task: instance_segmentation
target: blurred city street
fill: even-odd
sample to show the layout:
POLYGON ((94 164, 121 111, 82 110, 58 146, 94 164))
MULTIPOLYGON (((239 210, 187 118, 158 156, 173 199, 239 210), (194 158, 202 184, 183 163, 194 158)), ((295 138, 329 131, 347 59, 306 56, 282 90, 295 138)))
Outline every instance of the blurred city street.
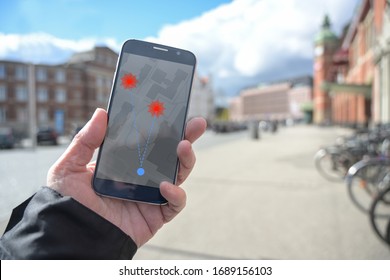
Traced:
POLYGON ((8 221, 9 216, 13 208, 33 194, 42 186, 46 185, 46 176, 47 172, 50 167, 62 153, 65 149, 67 145, 63 144, 58 146, 40 146, 33 150, 29 148, 8 150, 0 150, 0 191, 1 195, 0 212, 0 230, 3 231, 8 221))
MULTIPOLYGON (((344 183, 331 183, 322 178, 314 168, 313 157, 319 146, 332 144, 336 136, 350 132, 340 128, 324 128, 303 125, 293 127, 281 128, 277 134, 262 133, 259 140, 250 139, 248 131, 225 134, 218 134, 208 131, 194 146, 197 156, 196 167, 188 181, 183 184, 188 196, 187 207, 172 223, 168 224, 147 244, 137 252, 135 259, 390 259, 390 249, 378 240, 370 226, 368 217, 359 212, 350 201, 344 183)), ((0 184, 1 188, 0 225, 3 232, 12 208, 25 199, 45 183, 46 172, 50 166, 66 148, 66 143, 56 147, 47 146, 39 147, 34 151, 26 149, 0 150, 0 184)))
MULTIPOLYGON (((314 168, 313 157, 317 149, 322 145, 332 144, 337 135, 346 134, 350 131, 339 128, 324 128, 304 125, 282 128, 275 134, 261 133, 259 140, 250 139, 249 131, 224 134, 219 134, 209 131, 194 145, 197 157, 197 164, 188 181, 183 185, 188 195, 187 207, 172 223, 168 224, 147 244, 140 249, 134 259, 390 259, 390 249, 378 239, 370 227, 368 217, 359 212, 350 201, 344 183, 331 183, 322 178, 314 168)), ((0 216, 1 230, 4 231, 11 209, 45 184, 47 170, 65 149, 66 143, 56 147, 40 146, 35 151, 27 149, 0 150, 1 191, 0 216)))
POLYGON ((260 140, 251 140, 248 131, 235 134, 223 135, 207 134, 195 146, 197 157, 196 167, 188 181, 184 184, 188 197, 187 207, 172 223, 168 224, 146 245, 140 249, 136 255, 135 259, 390 259, 390 249, 376 237, 370 226, 368 217, 359 212, 349 200, 345 183, 331 183, 322 178, 314 168, 313 157, 317 149, 322 145, 332 144, 337 135, 349 134, 348 130, 337 128, 321 128, 314 126, 298 126, 283 128, 276 134, 262 134, 260 140))
MULTIPOLYGON (((208 131, 193 145, 197 160, 194 170, 182 185, 187 195, 187 206, 173 221, 167 224, 134 255, 135 260, 390 260, 390 228, 388 195, 390 186, 390 0, 347 0, 293 1, 216 0, 189 2, 173 0, 168 2, 124 1, 117 5, 104 1, 0 1, 0 235, 4 232, 13 209, 46 185, 47 171, 63 153, 75 135, 84 127, 97 108, 109 108, 109 122, 104 149, 105 163, 100 165, 97 173, 102 182, 106 179, 157 187, 160 181, 174 177, 176 142, 181 134, 185 118, 203 117, 209 125, 208 131), (319 157, 324 170, 343 178, 349 168, 349 181, 330 182, 318 172, 319 157), (355 133, 354 137, 335 147, 336 138, 355 133), (369 215, 358 209, 361 201, 369 215), (128 162, 138 165, 133 169, 125 167, 128 162)), ((115 191, 132 195, 144 192, 130 186, 127 190, 119 189, 114 183, 115 191)), ((60 231, 59 239, 74 232, 61 218, 61 224, 68 232, 60 231)), ((80 251, 93 258, 99 251, 95 243, 91 252, 80 251)), ((57 250, 50 245, 48 257, 69 256, 52 254, 57 250)), ((39 258, 39 254, 31 256, 22 251, 20 257, 39 258)), ((38 233, 46 240, 46 229, 40 229, 38 233)), ((72 248, 70 258, 78 255, 72 248)))

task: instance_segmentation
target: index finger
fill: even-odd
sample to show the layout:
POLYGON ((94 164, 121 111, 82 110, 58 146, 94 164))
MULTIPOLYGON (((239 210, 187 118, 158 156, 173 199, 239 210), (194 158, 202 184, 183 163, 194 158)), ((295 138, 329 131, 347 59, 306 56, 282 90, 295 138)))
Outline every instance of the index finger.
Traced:
POLYGON ((187 124, 185 132, 185 139, 191 142, 192 143, 196 141, 205 131, 207 126, 206 120, 204 118, 198 117, 194 117, 196 118, 191 119, 187 124))
POLYGON ((81 167, 84 168, 90 161, 92 157, 94 152, 101 144, 105 135, 106 130, 107 126, 107 114, 105 110, 98 108, 95 112, 90 120, 83 128, 75 137, 72 142, 64 153, 57 162, 57 164, 69 164, 75 168, 81 167))

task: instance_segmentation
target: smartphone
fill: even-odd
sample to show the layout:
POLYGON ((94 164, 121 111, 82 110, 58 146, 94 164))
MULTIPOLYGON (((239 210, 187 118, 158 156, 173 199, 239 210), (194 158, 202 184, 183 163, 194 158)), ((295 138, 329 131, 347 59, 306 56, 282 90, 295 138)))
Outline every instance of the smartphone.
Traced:
POLYGON ((189 51, 167 46, 136 40, 128 40, 123 45, 119 56, 108 107, 108 126, 105 138, 99 150, 93 181, 93 187, 96 193, 104 196, 154 204, 163 204, 167 202, 161 195, 159 187, 161 181, 176 182, 179 163, 176 150, 179 142, 183 139, 190 96, 196 61, 195 55, 189 51))

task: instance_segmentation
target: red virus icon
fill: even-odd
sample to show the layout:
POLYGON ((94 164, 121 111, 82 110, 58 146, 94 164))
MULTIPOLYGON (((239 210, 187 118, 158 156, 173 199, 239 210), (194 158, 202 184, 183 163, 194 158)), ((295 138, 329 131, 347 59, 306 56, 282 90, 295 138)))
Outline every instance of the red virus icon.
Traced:
POLYGON ((154 101, 149 104, 149 108, 148 112, 154 117, 161 117, 159 116, 163 115, 165 109, 164 105, 165 104, 157 100, 155 101, 154 101))
POLYGON ((136 76, 130 73, 129 74, 125 74, 121 79, 123 88, 127 89, 131 89, 136 87, 137 83, 137 79, 136 76))

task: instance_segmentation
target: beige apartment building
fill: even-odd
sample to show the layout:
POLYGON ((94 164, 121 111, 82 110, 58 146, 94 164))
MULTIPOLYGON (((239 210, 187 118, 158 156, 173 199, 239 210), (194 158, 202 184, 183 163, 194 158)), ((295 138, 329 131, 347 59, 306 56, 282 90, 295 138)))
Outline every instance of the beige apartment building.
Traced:
POLYGON ((312 81, 311 77, 301 77, 297 78, 244 89, 240 93, 240 94, 231 101, 229 109, 229 118, 233 121, 268 120, 285 120, 289 119, 296 120, 300 120, 304 118, 304 107, 311 104, 312 92, 312 81))

